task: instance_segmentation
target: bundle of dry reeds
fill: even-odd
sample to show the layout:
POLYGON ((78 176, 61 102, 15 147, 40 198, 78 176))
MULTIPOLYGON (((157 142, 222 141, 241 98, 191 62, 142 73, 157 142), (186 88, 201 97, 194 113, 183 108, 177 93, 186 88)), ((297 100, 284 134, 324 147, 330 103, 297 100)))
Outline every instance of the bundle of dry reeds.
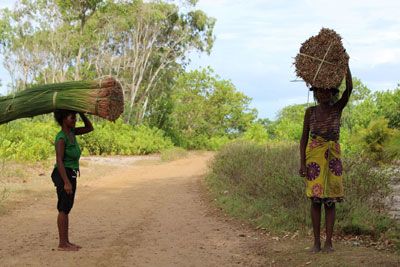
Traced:
POLYGON ((114 122, 122 113, 124 109, 124 101, 122 88, 119 82, 110 77, 94 81, 79 81, 41 85, 32 87, 12 95, 0 97, 0 124, 5 123, 20 118, 31 117, 52 112, 56 109, 65 109, 92 114, 114 122))
POLYGON ((344 48, 341 40, 341 36, 333 30, 325 28, 322 28, 318 35, 311 37, 302 44, 299 52, 295 59, 296 74, 304 80, 308 86, 319 88, 337 88, 345 76, 349 57, 344 48))

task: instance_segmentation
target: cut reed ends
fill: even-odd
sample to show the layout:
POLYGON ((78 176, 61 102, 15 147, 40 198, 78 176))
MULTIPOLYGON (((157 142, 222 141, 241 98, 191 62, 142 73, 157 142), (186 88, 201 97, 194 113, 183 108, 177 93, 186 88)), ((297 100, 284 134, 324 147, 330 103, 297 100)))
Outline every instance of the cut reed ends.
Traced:
POLYGON ((326 28, 322 28, 317 36, 313 36, 301 44, 299 55, 298 53, 295 59, 296 74, 304 80, 309 87, 324 88, 326 89, 339 87, 346 73, 349 57, 344 48, 341 40, 341 36, 333 30, 326 28))
POLYGON ((0 98, 0 124, 8 122, 16 119, 35 116, 52 112, 56 109, 65 109, 92 114, 114 122, 123 113, 124 107, 124 98, 122 88, 119 82, 112 77, 108 77, 103 79, 94 81, 78 81, 34 86, 18 93, 0 98))

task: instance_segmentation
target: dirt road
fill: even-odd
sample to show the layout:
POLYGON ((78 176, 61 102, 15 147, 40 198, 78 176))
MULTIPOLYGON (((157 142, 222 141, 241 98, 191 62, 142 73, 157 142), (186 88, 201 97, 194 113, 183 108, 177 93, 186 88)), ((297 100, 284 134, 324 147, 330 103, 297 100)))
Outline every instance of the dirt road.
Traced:
MULTIPOLYGON (((299 240, 277 241, 217 213, 207 200, 202 183, 211 154, 202 154, 171 162, 163 163, 154 160, 147 163, 140 163, 118 160, 112 162, 86 163, 102 178, 85 181, 85 172, 80 178, 75 206, 70 215, 70 240, 84 247, 78 252, 61 252, 56 250, 58 241, 56 224, 55 193, 35 201, 29 205, 24 205, 10 213, 0 217, 0 266, 271 266, 305 265, 310 266, 317 262, 335 265, 335 257, 315 256, 305 252, 306 241, 299 240)), ((369 260, 372 250, 358 248, 356 253, 341 246, 336 256, 355 257, 358 263, 389 265, 396 262, 394 256, 381 253, 373 260, 369 260)))
MULTIPOLYGON (((105 177, 91 181, 88 186, 78 187, 76 203, 70 215, 71 233, 71 240, 84 247, 78 252, 60 252, 56 250, 57 240, 55 197, 44 198, 29 206, 20 209, 0 218, 0 250, 1 266, 15 265, 20 266, 227 266, 249 264, 261 265, 260 259, 249 257, 244 252, 247 243, 240 236, 241 229, 234 229, 221 218, 214 217, 202 199, 202 187, 200 181, 206 170, 206 164, 211 155, 201 155, 164 164, 157 163, 148 165, 126 166, 115 164, 109 166, 111 170, 105 177)), ((85 180, 84 176, 78 179, 85 180)))

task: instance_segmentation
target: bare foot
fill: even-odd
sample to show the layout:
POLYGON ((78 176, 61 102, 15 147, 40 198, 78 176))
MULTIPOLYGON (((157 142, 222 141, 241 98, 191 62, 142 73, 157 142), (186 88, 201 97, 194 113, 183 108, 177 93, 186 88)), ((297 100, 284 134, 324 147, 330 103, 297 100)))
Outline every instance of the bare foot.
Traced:
POLYGON ((321 251, 321 246, 320 242, 314 242, 314 246, 310 249, 310 252, 315 253, 317 253, 321 251))
POLYGON ((79 249, 79 248, 72 246, 68 244, 66 245, 59 245, 58 250, 59 251, 78 251, 79 249))
POLYGON ((68 245, 74 247, 78 248, 79 249, 83 248, 82 247, 78 245, 68 242, 67 243, 68 245))
POLYGON ((323 252, 330 253, 334 252, 334 249, 332 243, 325 243, 324 245, 323 252))

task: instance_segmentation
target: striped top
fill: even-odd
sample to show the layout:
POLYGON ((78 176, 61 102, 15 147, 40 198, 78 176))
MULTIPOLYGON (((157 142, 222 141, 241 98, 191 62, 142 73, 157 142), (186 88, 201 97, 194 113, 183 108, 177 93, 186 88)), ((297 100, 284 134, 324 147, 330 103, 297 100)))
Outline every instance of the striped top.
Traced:
POLYGON ((334 106, 330 109, 326 111, 326 115, 322 118, 321 114, 317 114, 317 106, 311 107, 310 122, 309 121, 311 137, 314 138, 318 136, 330 141, 339 141, 340 129, 341 109, 337 108, 334 106))

